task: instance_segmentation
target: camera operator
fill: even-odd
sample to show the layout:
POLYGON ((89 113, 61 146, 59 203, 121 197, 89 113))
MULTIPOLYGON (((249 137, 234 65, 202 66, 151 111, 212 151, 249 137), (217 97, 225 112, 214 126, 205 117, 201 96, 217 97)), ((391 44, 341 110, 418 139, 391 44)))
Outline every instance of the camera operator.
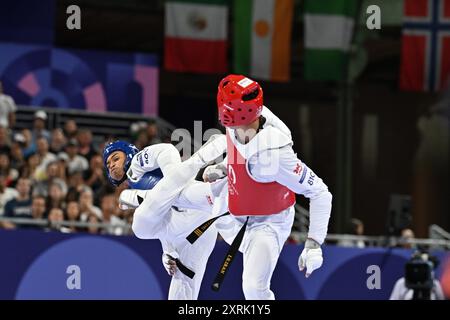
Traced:
POLYGON ((439 281, 434 278, 434 270, 438 264, 438 259, 424 252, 416 252, 409 261, 405 264, 405 276, 399 279, 396 283, 390 297, 390 300, 445 300, 439 281))

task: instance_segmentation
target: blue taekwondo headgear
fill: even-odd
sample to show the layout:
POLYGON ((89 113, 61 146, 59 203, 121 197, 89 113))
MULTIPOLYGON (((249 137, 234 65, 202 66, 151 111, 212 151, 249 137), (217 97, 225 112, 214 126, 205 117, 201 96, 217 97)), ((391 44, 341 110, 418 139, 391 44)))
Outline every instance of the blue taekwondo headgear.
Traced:
POLYGON ((111 142, 105 146, 103 153, 103 160, 105 169, 109 180, 113 185, 117 186, 121 184, 127 177, 126 173, 129 167, 130 167, 131 161, 135 154, 137 154, 139 151, 136 146, 130 143, 120 140, 116 140, 118 141, 111 142), (109 156, 116 151, 121 151, 125 153, 126 157, 124 165, 124 175, 121 180, 116 180, 112 178, 106 164, 109 156))

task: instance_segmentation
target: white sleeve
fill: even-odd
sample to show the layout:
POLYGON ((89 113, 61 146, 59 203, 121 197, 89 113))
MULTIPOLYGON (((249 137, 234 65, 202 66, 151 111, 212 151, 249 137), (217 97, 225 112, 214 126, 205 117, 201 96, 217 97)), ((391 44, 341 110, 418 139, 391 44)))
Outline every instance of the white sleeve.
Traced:
POLYGON ((173 165, 181 163, 180 153, 172 144, 164 143, 148 146, 135 155, 132 160, 127 175, 132 181, 137 181, 147 172, 155 170, 160 168, 165 176, 173 165))
POLYGON ((272 149, 261 153, 258 157, 259 165, 255 165, 253 157, 250 162, 250 170, 252 175, 257 181, 266 182, 275 181, 285 186, 297 194, 301 194, 310 199, 310 222, 308 236, 320 244, 324 242, 327 232, 332 205, 332 196, 324 182, 314 172, 298 159, 291 146, 291 145, 276 149, 272 149), (267 163, 267 166, 261 165, 261 163, 267 163))
POLYGON ((212 184, 198 181, 192 181, 180 192, 180 196, 178 198, 175 202, 176 205, 184 209, 195 209, 210 212, 213 206, 214 196, 211 189, 211 185, 212 184))

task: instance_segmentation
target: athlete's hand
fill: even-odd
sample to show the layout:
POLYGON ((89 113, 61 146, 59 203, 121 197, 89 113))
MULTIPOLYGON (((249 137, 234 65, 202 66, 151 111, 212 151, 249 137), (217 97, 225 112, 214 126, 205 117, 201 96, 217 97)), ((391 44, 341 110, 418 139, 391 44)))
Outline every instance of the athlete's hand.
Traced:
POLYGON ((306 268, 305 276, 308 278, 313 271, 321 267, 323 262, 322 250, 321 249, 320 244, 313 240, 309 238, 305 241, 305 246, 300 256, 299 257, 298 262, 299 270, 302 271, 306 268))
POLYGON ((169 255, 165 253, 163 253, 162 258, 162 262, 164 267, 170 276, 173 276, 175 273, 177 269, 176 263, 174 259, 169 255))
POLYGON ((125 189, 120 193, 119 200, 119 208, 122 210, 136 209, 139 205, 138 196, 138 190, 129 189, 125 189))
POLYGON ((205 182, 213 182, 226 176, 226 167, 222 164, 216 164, 218 165, 213 165, 209 166, 205 169, 203 174, 202 177, 205 182))

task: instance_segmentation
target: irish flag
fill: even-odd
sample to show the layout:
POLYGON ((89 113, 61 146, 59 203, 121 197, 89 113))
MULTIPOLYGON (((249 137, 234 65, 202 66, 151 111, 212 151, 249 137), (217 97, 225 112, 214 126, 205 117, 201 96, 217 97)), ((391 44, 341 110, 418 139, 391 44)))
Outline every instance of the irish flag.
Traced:
POLYGON ((304 24, 305 28, 304 35, 304 45, 305 49, 304 58, 304 68, 305 78, 309 80, 340 80, 342 76, 353 33, 354 23, 354 17, 356 16, 357 4, 355 0, 306 0, 304 6, 304 24))
POLYGON ((234 3, 234 30, 233 34, 234 40, 234 72, 247 75, 254 78, 266 80, 279 81, 288 81, 290 74, 290 49, 291 33, 293 10, 293 0, 236 0, 234 3))
POLYGON ((173 71, 186 72, 211 73, 223 73, 227 71, 227 29, 228 9, 226 0, 193 0, 189 1, 179 0, 174 1, 167 1, 165 5, 165 59, 164 64, 166 69, 173 71))

